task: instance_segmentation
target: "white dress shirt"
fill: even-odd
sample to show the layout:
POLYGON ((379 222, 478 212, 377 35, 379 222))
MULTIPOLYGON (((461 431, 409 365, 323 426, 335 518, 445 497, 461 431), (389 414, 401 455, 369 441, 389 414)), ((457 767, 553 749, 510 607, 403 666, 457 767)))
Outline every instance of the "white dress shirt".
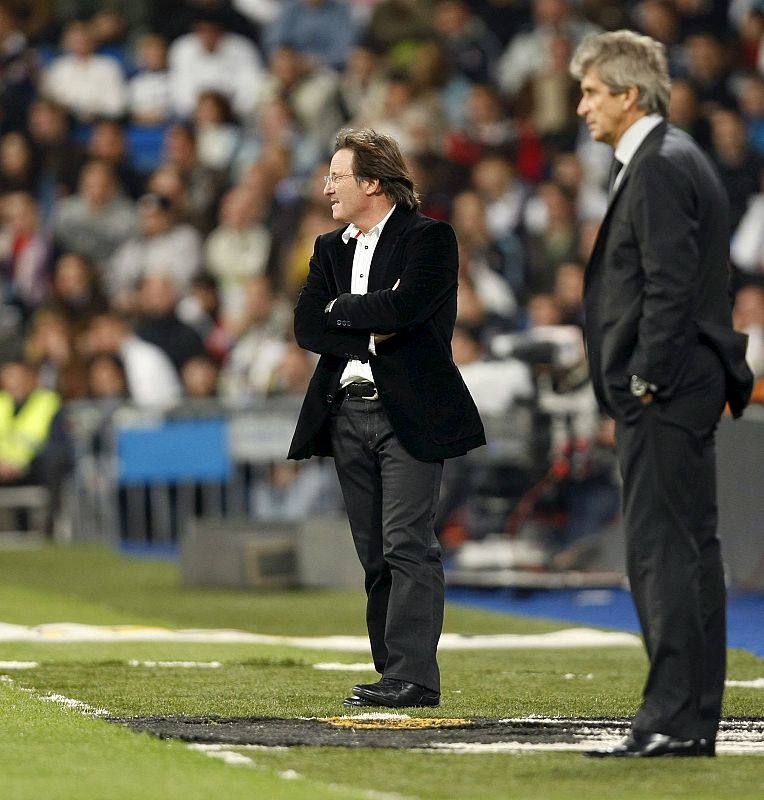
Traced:
MULTIPOLYGON (((342 240, 347 245, 351 238, 356 239, 356 247, 353 261, 351 283, 351 294, 365 294, 368 289, 368 278, 373 256, 384 226, 394 211, 394 205, 383 219, 364 234, 358 227, 351 223, 342 234, 342 240)), ((343 387, 353 382, 366 381, 373 383, 374 379, 369 363, 351 359, 347 364, 341 377, 340 386, 343 387)), ((369 350, 371 354, 376 355, 373 333, 370 337, 369 350)))
POLYGON ((664 121, 664 117, 658 114, 650 114, 640 118, 625 131, 620 140, 614 154, 616 159, 623 165, 615 179, 613 188, 614 192, 620 184, 631 160, 646 137, 657 125, 664 121))

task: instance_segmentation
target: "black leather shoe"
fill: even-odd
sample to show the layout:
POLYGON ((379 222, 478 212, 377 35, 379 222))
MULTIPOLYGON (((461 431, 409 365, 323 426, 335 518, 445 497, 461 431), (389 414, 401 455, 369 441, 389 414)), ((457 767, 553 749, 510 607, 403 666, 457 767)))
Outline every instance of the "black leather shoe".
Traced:
POLYGON ((374 706, 378 708, 379 704, 370 700, 364 699, 354 694, 344 699, 343 704, 344 706, 353 707, 370 707, 374 706))
POLYGON ((354 695, 362 699, 369 700, 378 705, 389 707, 438 707, 441 698, 438 693, 416 684, 395 679, 384 677, 375 684, 361 684, 354 687, 353 691, 354 695))
POLYGON ((584 751, 583 755, 587 757, 601 758, 614 757, 684 757, 711 756, 715 755, 715 748, 714 743, 706 739, 693 739, 685 740, 659 733, 641 734, 632 732, 619 744, 607 750, 584 751))

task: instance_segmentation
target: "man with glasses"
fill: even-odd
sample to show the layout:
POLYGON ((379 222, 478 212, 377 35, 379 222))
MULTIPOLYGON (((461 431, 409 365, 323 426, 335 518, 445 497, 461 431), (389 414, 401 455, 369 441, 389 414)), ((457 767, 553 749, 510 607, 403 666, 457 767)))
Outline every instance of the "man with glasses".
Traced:
POLYGON ((368 630, 375 667, 382 677, 377 683, 356 685, 344 704, 351 706, 439 706, 440 682, 436 652, 443 621, 444 583, 440 549, 433 527, 444 459, 461 455, 485 442, 480 416, 451 358, 451 340, 456 314, 458 259, 456 238, 450 225, 422 216, 412 178, 395 140, 367 129, 340 131, 323 192, 331 204, 333 218, 342 226, 317 238, 307 280, 294 311, 297 343, 321 356, 307 392, 288 457, 334 456, 355 546, 365 573, 368 630))

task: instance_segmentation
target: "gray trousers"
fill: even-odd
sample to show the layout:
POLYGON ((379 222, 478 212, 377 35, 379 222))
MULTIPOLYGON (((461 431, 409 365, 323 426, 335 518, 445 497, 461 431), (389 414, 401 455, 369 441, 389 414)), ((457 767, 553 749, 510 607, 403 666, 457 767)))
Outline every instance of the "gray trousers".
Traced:
POLYGON ((440 684, 436 653, 443 622, 444 598, 444 579, 440 547, 434 533, 434 521, 442 472, 442 462, 422 462, 408 454, 392 429, 381 402, 346 397, 334 410, 331 420, 331 436, 336 468, 344 498, 356 550, 364 570, 367 599, 366 620, 375 668, 385 676, 411 682, 439 692, 440 684))

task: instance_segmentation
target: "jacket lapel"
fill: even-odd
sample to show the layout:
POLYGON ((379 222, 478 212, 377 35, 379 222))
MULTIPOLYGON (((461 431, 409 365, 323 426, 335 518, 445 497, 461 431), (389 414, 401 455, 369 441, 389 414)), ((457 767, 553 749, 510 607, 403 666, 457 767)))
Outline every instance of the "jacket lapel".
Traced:
POLYGON ((667 122, 662 122, 650 131, 641 144, 630 161, 625 167, 619 184, 612 196, 601 224, 598 233, 585 273, 584 289, 593 271, 599 263, 602 249, 607 238, 613 211, 628 182, 630 176, 641 159, 655 147, 663 138, 667 129, 667 122))
POLYGON ((355 239, 351 238, 346 245, 341 235, 336 238, 336 265, 335 276, 338 290, 338 294, 347 293, 351 292, 352 269, 354 254, 357 243, 355 239))
POLYGON ((402 235, 409 225, 415 215, 397 207, 385 225, 373 256, 369 276, 368 291, 375 291, 391 287, 394 282, 388 276, 392 258, 399 243, 402 235))

